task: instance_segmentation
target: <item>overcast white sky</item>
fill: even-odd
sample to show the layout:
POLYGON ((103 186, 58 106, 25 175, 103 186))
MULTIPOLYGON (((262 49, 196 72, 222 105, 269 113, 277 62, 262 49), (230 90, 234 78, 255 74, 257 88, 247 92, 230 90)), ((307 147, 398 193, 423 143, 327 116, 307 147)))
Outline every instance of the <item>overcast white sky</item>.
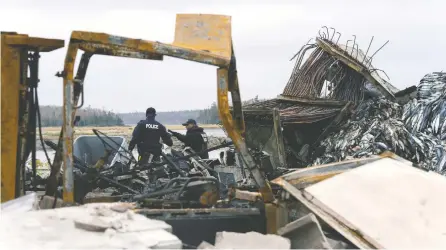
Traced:
MULTIPOLYGON (((366 50, 371 37, 375 36, 370 52, 373 52, 389 39, 391 41, 375 57, 373 65, 386 71, 395 87, 402 88, 416 84, 428 72, 446 70, 446 21, 445 16, 446 0, 407 1, 397 0, 337 0, 288 1, 272 0, 228 0, 224 1, 200 0, 178 1, 129 0, 125 1, 111 0, 83 0, 69 1, 43 0, 37 1, 27 0, 0 0, 0 30, 17 32, 41 37, 65 39, 67 43, 72 30, 92 31, 170 43, 174 36, 175 13, 223 14, 232 16, 232 31, 242 98, 247 99, 254 97, 271 98, 281 93, 289 77, 294 64, 289 60, 309 38, 314 37, 322 26, 335 27, 342 35, 340 42, 344 43, 355 34, 361 49, 366 50)), ((160 111, 204 108, 216 100, 216 71, 214 67, 167 57, 161 62, 101 56, 96 56, 92 58, 86 79, 86 105, 113 110, 117 112, 142 111, 151 105, 160 111)), ((41 104, 62 105, 62 79, 53 75, 62 69, 66 48, 42 55, 40 69, 40 86, 39 91, 41 104)))

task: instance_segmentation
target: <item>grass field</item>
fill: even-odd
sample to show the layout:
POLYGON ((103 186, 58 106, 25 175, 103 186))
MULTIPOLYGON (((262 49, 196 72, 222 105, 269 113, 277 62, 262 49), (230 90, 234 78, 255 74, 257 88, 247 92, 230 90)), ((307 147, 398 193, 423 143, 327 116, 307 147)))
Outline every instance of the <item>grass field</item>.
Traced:
MULTIPOLYGON (((92 129, 96 128, 100 131, 108 135, 121 136, 127 136, 131 134, 133 130, 134 126, 114 126, 110 127, 75 127, 75 136, 86 135, 94 135, 92 129)), ((43 127, 42 129, 43 137, 46 139, 54 139, 58 138, 60 131, 61 127, 43 127)), ((220 128, 217 124, 200 124, 200 127, 207 129, 220 128)), ((180 125, 166 125, 167 128, 173 130, 179 130, 184 129, 184 126, 180 125)))

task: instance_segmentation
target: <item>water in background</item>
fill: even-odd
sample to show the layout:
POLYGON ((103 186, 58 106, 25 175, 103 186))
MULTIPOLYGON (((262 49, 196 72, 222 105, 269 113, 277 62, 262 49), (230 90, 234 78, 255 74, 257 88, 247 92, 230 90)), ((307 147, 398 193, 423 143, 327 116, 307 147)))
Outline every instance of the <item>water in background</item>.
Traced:
MULTIPOLYGON (((204 129, 208 136, 225 137, 227 137, 225 133, 222 129, 218 128, 212 128, 208 129, 204 129)), ((47 160, 45 154, 43 150, 39 150, 37 151, 36 152, 36 158, 41 161, 45 166, 47 162, 47 160)), ((209 152, 209 157, 212 158, 219 158, 219 154, 223 149, 219 149, 221 150, 217 150, 209 152)), ((53 161, 54 157, 55 151, 51 150, 48 150, 48 146, 47 148, 48 155, 49 157, 51 162, 53 161)), ((187 133, 185 129, 181 130, 172 130, 183 134, 187 133)), ((133 153, 134 153, 135 157, 137 157, 137 154, 135 149, 133 153)), ((111 135, 108 134, 110 137, 111 135)), ((31 159, 30 157, 29 160, 31 159)))

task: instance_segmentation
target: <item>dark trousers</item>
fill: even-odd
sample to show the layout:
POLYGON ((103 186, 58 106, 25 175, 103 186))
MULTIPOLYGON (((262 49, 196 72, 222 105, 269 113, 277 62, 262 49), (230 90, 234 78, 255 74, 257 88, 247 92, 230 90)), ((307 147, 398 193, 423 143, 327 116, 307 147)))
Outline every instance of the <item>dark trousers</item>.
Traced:
POLYGON ((160 160, 160 156, 149 152, 138 152, 139 154, 138 161, 138 165, 149 164, 155 161, 159 161, 160 160))

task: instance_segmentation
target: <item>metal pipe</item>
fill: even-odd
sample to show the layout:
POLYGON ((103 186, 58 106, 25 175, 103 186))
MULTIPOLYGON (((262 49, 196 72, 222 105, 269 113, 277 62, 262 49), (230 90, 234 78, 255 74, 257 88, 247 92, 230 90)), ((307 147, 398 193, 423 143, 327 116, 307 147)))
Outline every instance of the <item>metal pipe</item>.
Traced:
MULTIPOLYGON (((322 26, 323 29, 324 27, 327 33, 327 35, 326 39, 329 39, 330 36, 329 31, 327 26, 322 26)), ((324 33, 325 35, 325 32, 324 33)))
POLYGON ((370 58, 369 62, 371 62, 373 58, 377 53, 378 52, 390 41, 388 39, 387 42, 382 45, 376 52, 375 50, 375 54, 374 52, 370 58))
POLYGON ((329 28, 334 31, 333 32, 333 33, 330 39, 330 41, 332 41, 336 32, 336 29, 331 27, 329 28))
POLYGON ((368 46, 367 50, 365 54, 362 62, 360 63, 364 63, 364 61, 365 61, 370 48, 374 38, 374 36, 372 36, 371 40, 368 46))
POLYGON ((33 190, 36 191, 37 166, 36 163, 36 116, 37 114, 36 109, 39 108, 36 104, 36 94, 37 94, 36 90, 38 82, 38 78, 37 73, 38 73, 36 53, 28 55, 30 56, 30 61, 29 65, 30 69, 29 85, 28 86, 30 89, 30 120, 29 118, 30 126, 30 130, 31 138, 28 138, 31 144, 32 162, 33 180, 32 182, 33 190))
POLYGON ((356 35, 353 35, 354 38, 353 43, 351 55, 352 57, 355 48, 356 42, 356 35))
POLYGON ((335 32, 340 35, 338 37, 338 38, 336 42, 336 46, 337 45, 340 39, 341 35, 341 33, 339 32, 335 32))

